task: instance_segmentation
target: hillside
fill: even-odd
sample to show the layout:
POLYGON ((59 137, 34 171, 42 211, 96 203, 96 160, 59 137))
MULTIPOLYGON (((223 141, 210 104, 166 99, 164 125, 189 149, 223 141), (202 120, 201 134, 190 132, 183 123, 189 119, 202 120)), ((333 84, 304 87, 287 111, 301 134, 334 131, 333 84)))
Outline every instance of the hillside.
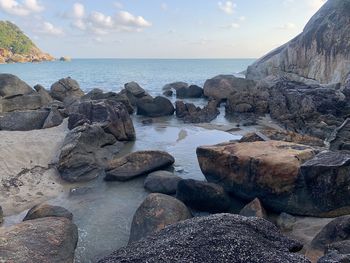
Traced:
POLYGON ((50 61, 55 59, 51 55, 44 53, 33 43, 31 39, 24 34, 16 25, 8 21, 0 21, 0 63, 18 63, 31 62, 50 61))

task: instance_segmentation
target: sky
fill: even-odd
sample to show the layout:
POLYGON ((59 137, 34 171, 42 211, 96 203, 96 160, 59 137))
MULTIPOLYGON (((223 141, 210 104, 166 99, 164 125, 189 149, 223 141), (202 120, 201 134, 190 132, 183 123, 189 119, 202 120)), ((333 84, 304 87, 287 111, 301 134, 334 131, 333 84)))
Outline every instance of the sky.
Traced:
POLYGON ((57 57, 68 56, 75 58, 257 58, 286 42, 301 33, 306 23, 317 10, 324 4, 325 0, 235 0, 229 1, 219 0, 81 0, 0 0, 0 20, 7 20, 15 23, 44 51, 57 57))

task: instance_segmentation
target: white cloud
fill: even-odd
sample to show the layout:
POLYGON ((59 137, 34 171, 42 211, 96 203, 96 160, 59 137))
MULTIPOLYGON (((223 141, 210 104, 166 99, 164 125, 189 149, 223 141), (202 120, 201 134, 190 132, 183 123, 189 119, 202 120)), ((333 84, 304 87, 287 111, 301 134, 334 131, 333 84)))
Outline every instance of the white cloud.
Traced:
POLYGON ((144 27, 150 27, 152 24, 146 20, 141 16, 135 16, 132 14, 128 12, 124 11, 120 11, 116 16, 116 23, 122 26, 139 27, 139 28, 144 27))
POLYGON ((41 28, 40 28, 37 30, 35 30, 39 33, 47 35, 59 36, 64 34, 64 33, 63 29, 60 28, 55 26, 49 22, 43 22, 41 28))
POLYGON ((240 28, 240 24, 233 22, 235 23, 232 23, 228 25, 223 26, 220 28, 227 29, 236 29, 240 28))
POLYGON ((246 17, 244 16, 240 16, 238 19, 238 20, 244 22, 242 21, 246 21, 246 17))
POLYGON ((5 12, 12 15, 21 16, 27 16, 33 13, 38 13, 43 11, 44 7, 37 2, 37 0, 25 0, 21 2, 21 3, 14 0, 0 0, 0 9, 5 12))
POLYGON ((72 14, 74 18, 81 19, 84 17, 85 13, 85 8, 83 4, 79 3, 75 3, 73 6, 73 10, 72 14))
POLYGON ((234 7, 235 9, 237 5, 231 1, 226 1, 224 2, 218 2, 218 6, 220 10, 227 14, 233 14, 234 10, 234 7))
POLYGON ((278 29, 285 30, 293 30, 297 28, 297 27, 294 23, 288 22, 290 23, 287 23, 281 26, 277 27, 278 29))

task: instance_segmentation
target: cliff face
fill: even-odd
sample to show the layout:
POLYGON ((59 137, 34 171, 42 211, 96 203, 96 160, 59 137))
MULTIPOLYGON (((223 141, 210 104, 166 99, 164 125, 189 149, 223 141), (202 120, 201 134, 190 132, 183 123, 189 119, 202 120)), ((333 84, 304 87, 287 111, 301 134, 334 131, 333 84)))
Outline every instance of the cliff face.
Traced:
POLYGON ((344 84, 350 71, 350 0, 328 0, 324 6, 314 15, 304 28, 303 32, 291 41, 271 52, 257 61, 247 69, 246 77, 249 79, 259 80, 271 75, 279 77, 284 76, 296 81, 312 82, 315 81, 322 84, 337 83, 339 82, 344 84))
POLYGON ((15 25, 10 22, 6 21, 0 21, 0 63, 15 63, 19 62, 22 63, 27 62, 31 62, 50 61, 55 59, 51 55, 42 52, 22 31, 15 25))

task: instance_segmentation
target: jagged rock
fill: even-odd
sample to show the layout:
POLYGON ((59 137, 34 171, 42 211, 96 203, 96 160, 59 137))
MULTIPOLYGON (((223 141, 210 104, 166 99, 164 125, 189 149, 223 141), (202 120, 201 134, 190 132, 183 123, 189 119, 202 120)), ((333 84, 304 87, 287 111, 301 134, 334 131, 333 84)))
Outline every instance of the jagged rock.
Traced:
POLYGON ((179 118, 183 119, 184 122, 189 123, 199 123, 210 122, 216 118, 220 113, 218 109, 217 110, 218 102, 214 100, 210 100, 207 105, 203 108, 197 107, 194 104, 190 103, 185 103, 182 101, 176 101, 175 105, 176 111, 176 116, 179 118))
POLYGON ((150 194, 143 202, 139 207, 135 213, 132 222, 130 234, 129 243, 134 242, 146 237, 159 231, 169 225, 191 218, 192 216, 190 212, 186 206, 180 201, 173 197, 162 194, 150 194))
POLYGON ((69 77, 67 78, 61 79, 52 85, 51 88, 50 94, 53 99, 64 102, 64 101, 74 99, 72 100, 78 99, 83 96, 84 96, 84 92, 81 90, 79 85, 77 81, 69 77))
POLYGON ((58 126, 63 123, 63 118, 60 112, 57 108, 52 108, 43 125, 42 129, 50 128, 58 126))
POLYGON ((250 218, 229 214, 219 214, 206 217, 198 217, 191 219, 169 226, 155 234, 116 251, 114 253, 99 261, 99 263, 126 262, 130 263, 145 262, 153 263, 158 262, 172 263, 189 262, 198 263, 205 262, 209 263, 222 262, 230 262, 235 263, 246 262, 259 263, 257 262, 296 263, 311 263, 304 256, 292 252, 297 252, 302 248, 302 244, 281 234, 273 224, 263 219, 257 218, 250 218))
POLYGON ((199 181, 190 179, 186 180, 181 180, 178 184, 176 193, 176 197, 190 207, 200 211, 203 211, 215 213, 226 212, 230 208, 231 202, 230 198, 222 187, 216 184, 199 181))
POLYGON ((41 96, 43 105, 47 105, 53 101, 53 99, 50 94, 44 87, 40 85, 36 85, 35 87, 34 85, 34 88, 39 95, 41 96))
POLYGON ((336 128, 327 140, 330 144, 330 150, 336 151, 339 150, 350 150, 350 120, 348 117, 343 123, 342 125, 336 128))
POLYGON ((142 99, 152 99, 152 96, 147 93, 138 83, 134 82, 129 82, 131 83, 127 83, 124 85, 125 89, 121 92, 121 94, 125 94, 128 98, 132 106, 137 106, 138 101, 142 99))
POLYGON ((253 201, 248 204, 241 210, 239 214, 243 216, 250 217, 258 217, 262 218, 267 219, 267 215, 265 210, 260 201, 257 197, 253 201))
POLYGON ((249 79, 262 79, 270 75, 279 76, 286 76, 292 80, 305 82, 306 81, 314 82, 315 80, 321 83, 344 83, 350 71, 349 53, 350 47, 349 41, 350 31, 350 27, 348 22, 350 15, 350 0, 329 0, 325 4, 311 19, 307 24, 301 34, 284 45, 274 50, 260 59, 247 69, 246 77, 249 79), (339 25, 345 25, 340 27, 339 25))
POLYGON ((1 116, 0 117, 0 130, 19 131, 26 131, 40 129, 44 126, 43 125, 49 114, 49 111, 45 110, 36 110, 32 111, 21 111, 5 113, 1 116))
POLYGON ((110 100, 93 100, 91 101, 83 101, 77 104, 74 108, 69 116, 68 124, 68 128, 71 129, 85 123, 92 124, 100 125, 107 133, 114 135, 117 140, 122 141, 129 141, 134 140, 136 136, 134 127, 131 119, 124 105, 118 102, 110 100))
POLYGON ((171 194, 175 194, 176 192, 177 187, 178 183, 181 179, 181 177, 177 176, 170 172, 166 171, 155 171, 157 172, 150 173, 146 178, 144 182, 144 187, 149 191, 153 193, 171 194))
POLYGON ((150 117, 155 117, 168 116, 173 115, 175 110, 173 105, 170 100, 164 97, 159 96, 152 99, 148 98, 144 99, 141 99, 137 101, 137 114, 140 115, 150 117))
POLYGON ((72 263, 74 260, 74 253, 78 240, 78 230, 76 225, 72 223, 72 221, 67 218, 49 217, 33 220, 29 220, 13 226, 0 228, 0 236, 1 260, 4 262, 29 263, 35 263, 39 262, 46 263, 72 263))
POLYGON ((192 85, 188 87, 183 87, 176 89, 176 97, 179 98, 201 98, 203 95, 203 89, 200 87, 196 85, 192 85))
POLYGON ((228 99, 230 97, 231 93, 236 91, 237 90, 243 90, 250 89, 256 86, 256 85, 255 81, 249 80, 247 80, 243 78, 238 78, 232 75, 220 75, 210 79, 209 79, 205 82, 204 87, 204 94, 206 97, 213 98, 219 101, 228 99))
POLYGON ((110 181, 125 181, 133 179, 135 177, 155 171, 167 167, 171 165, 175 162, 174 158, 169 154, 165 152, 157 151, 139 151, 127 155, 121 158, 116 158, 110 161, 106 169, 106 175, 105 180, 110 181))
POLYGON ((45 204, 41 204, 35 206, 30 209, 23 220, 23 221, 32 220, 40 218, 51 217, 63 217, 68 219, 71 220, 73 219, 73 214, 66 209, 62 207, 58 206, 53 206, 45 204))
POLYGON ((7 74, 0 74, 0 96, 14 96, 19 95, 30 94, 34 92, 32 88, 27 84, 16 76, 15 75, 7 74))
POLYGON ((116 143, 116 140, 114 136, 105 132, 100 126, 96 125, 91 126, 86 124, 73 129, 69 132, 64 140, 60 155, 57 169, 64 180, 71 182, 76 182, 92 180, 100 175, 104 174, 104 166, 106 165, 105 160, 100 160, 98 153, 104 149, 107 145, 112 145, 116 143))

